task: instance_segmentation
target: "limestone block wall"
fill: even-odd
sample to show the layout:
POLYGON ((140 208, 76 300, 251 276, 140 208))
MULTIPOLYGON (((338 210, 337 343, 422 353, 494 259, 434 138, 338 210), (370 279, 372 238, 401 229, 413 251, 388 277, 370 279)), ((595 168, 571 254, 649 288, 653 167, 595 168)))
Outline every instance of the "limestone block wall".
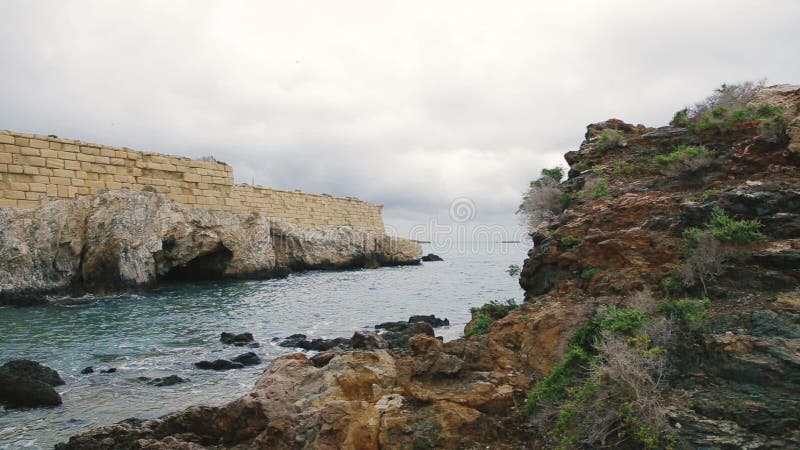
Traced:
POLYGON ((233 168, 223 163, 198 160, 52 137, 0 130, 0 207, 34 208, 51 199, 94 194, 103 189, 155 190, 187 206, 244 213, 258 211, 288 222, 306 226, 349 225, 359 229, 383 234, 382 206, 351 198, 344 198, 293 191, 287 191, 234 183, 233 168))

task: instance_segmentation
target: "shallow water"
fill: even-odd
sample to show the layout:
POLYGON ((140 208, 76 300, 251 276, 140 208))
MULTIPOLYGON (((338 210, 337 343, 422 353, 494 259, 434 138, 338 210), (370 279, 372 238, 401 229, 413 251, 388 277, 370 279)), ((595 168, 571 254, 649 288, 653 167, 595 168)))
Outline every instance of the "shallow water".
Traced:
POLYGON ((521 265, 529 246, 525 244, 468 244, 448 250, 433 249, 446 260, 414 266, 366 270, 300 273, 278 280, 208 283, 166 287, 143 294, 101 299, 93 304, 39 308, 0 308, 0 363, 16 358, 34 359, 58 371, 67 384, 56 388, 65 402, 60 407, 19 410, 0 410, 0 449, 48 448, 92 426, 110 424, 130 417, 153 418, 196 404, 220 405, 249 391, 266 364, 225 372, 203 371, 192 367, 199 360, 228 359, 251 349, 265 361, 297 350, 278 347, 270 339, 301 332, 312 337, 350 336, 355 331, 386 321, 405 320, 412 314, 432 314, 450 319, 452 325, 435 331, 449 340, 460 336, 469 317, 469 308, 496 299, 523 298, 516 279, 504 273, 509 264, 521 265), (254 349, 225 346, 218 341, 220 332, 252 332, 262 347, 254 349), (140 376, 157 377, 176 374, 191 381, 169 387, 154 387, 136 379, 140 376), (117 367, 117 373, 81 375, 80 371, 87 366, 98 368, 117 367))

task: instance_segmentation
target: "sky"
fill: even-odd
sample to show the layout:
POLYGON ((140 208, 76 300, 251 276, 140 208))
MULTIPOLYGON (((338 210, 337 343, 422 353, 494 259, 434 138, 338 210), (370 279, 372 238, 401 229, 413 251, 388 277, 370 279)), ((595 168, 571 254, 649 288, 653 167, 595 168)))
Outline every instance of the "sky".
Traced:
POLYGON ((233 165, 238 182, 354 197, 385 205, 384 218, 389 234, 426 239, 459 233, 515 239, 525 235, 515 214, 523 191, 542 168, 565 164, 562 154, 579 146, 587 124, 613 118, 655 126, 666 125, 674 112, 707 96, 720 84, 767 78, 768 84, 800 83, 800 2, 792 0, 638 2, 634 1, 348 1, 53 1, 1 0, 0 9, 0 128, 193 157, 212 156, 233 165))

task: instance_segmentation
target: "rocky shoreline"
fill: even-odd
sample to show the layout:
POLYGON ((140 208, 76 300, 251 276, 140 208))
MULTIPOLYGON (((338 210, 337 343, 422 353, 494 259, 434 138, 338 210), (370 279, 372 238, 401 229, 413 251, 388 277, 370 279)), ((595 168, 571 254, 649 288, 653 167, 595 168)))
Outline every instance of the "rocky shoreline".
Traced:
MULTIPOLYGON (((437 318, 380 324, 384 333, 360 332, 347 339, 311 340, 301 334, 287 337, 285 345, 318 350, 312 357, 299 352, 273 359, 258 379, 253 391, 221 407, 196 406, 158 419, 132 419, 86 431, 55 447, 60 450, 166 449, 444 449, 645 448, 785 449, 800 447, 800 209, 800 87, 780 86, 760 90, 740 111, 712 110, 694 125, 678 113, 672 126, 655 129, 614 119, 589 126, 580 149, 565 155, 571 169, 565 182, 560 169, 545 170, 531 189, 551 189, 558 194, 532 229, 533 246, 519 275, 526 303, 494 302, 474 309, 464 337, 443 343, 431 332, 437 318)), ((284 254, 277 267, 307 264, 284 254)), ((300 249, 302 240, 283 239, 287 248, 300 249)))
POLYGON ((81 296, 85 294, 106 295, 146 288, 162 282, 216 279, 267 278, 284 276, 292 271, 320 269, 370 268, 395 265, 418 264, 422 255, 420 245, 406 240, 360 231, 348 226, 334 226, 323 228, 305 228, 275 221, 260 213, 240 215, 229 212, 187 208, 157 193, 128 190, 113 190, 101 194, 68 200, 56 200, 31 211, 0 207, 0 305, 26 306, 48 304, 48 296, 81 296))

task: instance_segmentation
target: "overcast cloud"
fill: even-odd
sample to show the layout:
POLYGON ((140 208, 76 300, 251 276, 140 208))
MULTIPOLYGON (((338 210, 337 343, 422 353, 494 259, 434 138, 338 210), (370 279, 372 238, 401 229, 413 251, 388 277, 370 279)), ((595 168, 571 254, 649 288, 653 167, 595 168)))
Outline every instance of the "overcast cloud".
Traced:
POLYGON ((709 94, 720 83, 767 78, 771 83, 800 83, 800 2, 795 0, 642 2, 638 1, 489 2, 451 1, 251 1, 1 1, 0 8, 0 129, 48 134, 146 150, 197 157, 209 154, 234 166, 238 182, 356 197, 385 205, 384 221, 406 236, 414 224, 447 223, 450 203, 457 198, 470 198, 478 209, 473 224, 502 225, 513 233, 520 194, 543 167, 563 164, 562 153, 578 147, 587 124, 613 117, 654 126, 666 124, 674 111, 709 94))

